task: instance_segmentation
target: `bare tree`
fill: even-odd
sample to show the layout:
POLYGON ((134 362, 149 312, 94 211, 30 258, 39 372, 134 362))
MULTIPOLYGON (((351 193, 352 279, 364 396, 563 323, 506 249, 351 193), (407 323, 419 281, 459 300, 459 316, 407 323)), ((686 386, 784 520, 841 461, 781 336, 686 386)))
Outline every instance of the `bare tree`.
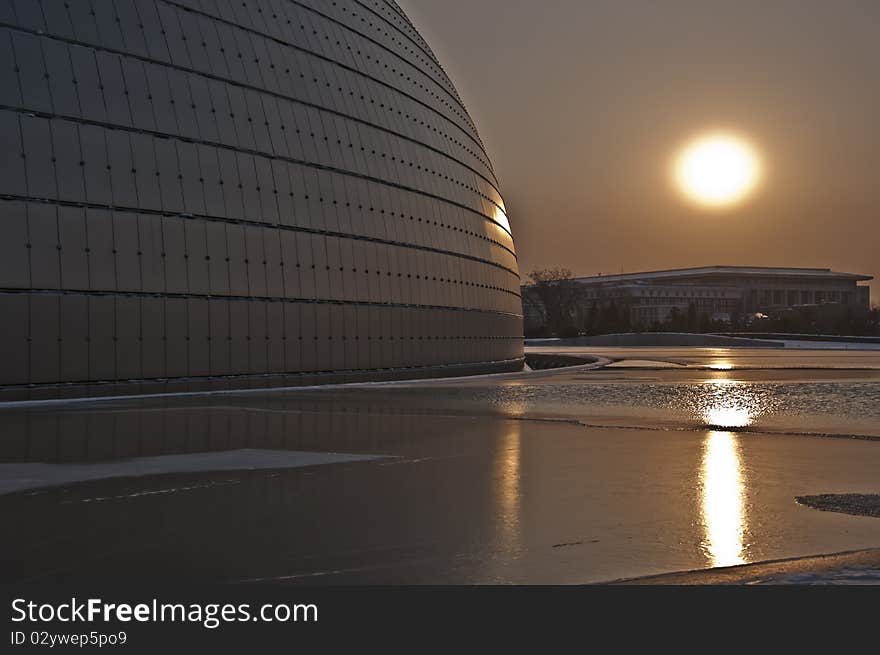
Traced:
POLYGON ((560 336, 576 331, 574 316, 577 302, 580 296, 580 286, 574 279, 570 270, 563 268, 536 269, 528 275, 532 285, 529 290, 536 296, 543 306, 548 329, 553 333, 560 336))

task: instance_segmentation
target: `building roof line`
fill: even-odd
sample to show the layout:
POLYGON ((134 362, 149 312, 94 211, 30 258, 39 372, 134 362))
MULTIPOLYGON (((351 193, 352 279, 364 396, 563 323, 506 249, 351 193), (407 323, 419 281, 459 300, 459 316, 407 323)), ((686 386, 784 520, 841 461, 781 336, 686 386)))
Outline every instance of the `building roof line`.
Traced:
POLYGON ((750 266, 717 266, 709 266, 660 270, 618 274, 577 277, 573 279, 582 282, 608 282, 652 278, 684 277, 711 274, 739 274, 776 277, 789 276, 797 276, 844 279, 863 281, 873 280, 873 276, 834 271, 829 268, 758 267, 750 266))

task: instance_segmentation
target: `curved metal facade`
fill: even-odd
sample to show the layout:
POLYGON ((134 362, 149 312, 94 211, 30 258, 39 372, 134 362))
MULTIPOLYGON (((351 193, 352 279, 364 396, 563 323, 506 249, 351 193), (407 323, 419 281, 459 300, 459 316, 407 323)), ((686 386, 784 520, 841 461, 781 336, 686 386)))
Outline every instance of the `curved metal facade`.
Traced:
POLYGON ((240 376, 273 375, 273 384, 439 374, 445 370, 504 370, 521 365, 521 309, 516 255, 495 175, 472 121, 434 55, 396 4, 379 0, 0 0, 0 286, 2 386, 182 379, 237 387, 240 376))

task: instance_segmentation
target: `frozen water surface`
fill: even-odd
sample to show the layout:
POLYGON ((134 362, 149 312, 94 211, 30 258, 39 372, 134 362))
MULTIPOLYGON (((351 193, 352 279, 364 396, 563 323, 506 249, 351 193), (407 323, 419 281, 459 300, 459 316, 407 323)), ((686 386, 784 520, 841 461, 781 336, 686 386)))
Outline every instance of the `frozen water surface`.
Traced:
POLYGON ((1 579, 50 581, 166 579, 282 581, 288 583, 579 583, 880 546, 880 519, 816 511, 796 503, 795 496, 829 493, 878 493, 880 484, 880 352, 674 348, 574 348, 619 365, 595 369, 564 369, 455 380, 224 395, 105 400, 95 403, 13 406, 0 410, 0 511, 15 522, 15 538, 0 543, 1 579))

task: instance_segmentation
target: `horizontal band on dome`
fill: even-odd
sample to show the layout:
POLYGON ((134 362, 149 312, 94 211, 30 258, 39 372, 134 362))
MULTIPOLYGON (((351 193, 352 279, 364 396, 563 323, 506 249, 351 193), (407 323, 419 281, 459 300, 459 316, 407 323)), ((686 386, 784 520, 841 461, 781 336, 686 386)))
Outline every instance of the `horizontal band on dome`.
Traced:
POLYGON ((293 298, 274 296, 198 294, 177 292, 154 292, 110 290, 93 290, 71 289, 0 287, 0 295, 20 295, 61 296, 70 295, 98 297, 160 298, 269 303, 278 303, 312 305, 336 305, 364 307, 393 308, 452 311, 473 314, 488 314, 522 320, 521 314, 476 307, 470 307, 366 301, 327 299, 293 298))
MULTIPOLYGON (((50 121, 63 121, 131 133, 148 135, 152 137, 202 145, 234 152, 243 153, 271 160, 282 161, 320 170, 324 170, 392 187, 441 201, 478 215, 483 219, 500 227, 512 237, 510 230, 499 222, 483 213, 456 200, 380 178, 315 162, 263 152, 259 150, 239 147, 219 142, 189 137, 102 121, 61 114, 4 104, 0 104, 0 110, 43 119, 50 121)), ((504 212, 497 204, 489 200, 494 205, 504 212)))
MULTIPOLYGON (((277 223, 263 222, 248 219, 223 217, 187 212, 178 212, 78 201, 35 197, 16 194, 0 194, 0 200, 48 205, 56 205, 64 207, 89 209, 130 214, 141 214, 165 217, 177 217, 187 220, 199 220, 229 224, 245 225, 269 229, 273 229, 370 242, 445 255, 476 262, 500 269, 516 277, 518 289, 520 277, 519 273, 497 262, 466 254, 428 246, 336 231, 277 223)), ((506 247, 493 241, 498 247, 510 252, 506 247)))

